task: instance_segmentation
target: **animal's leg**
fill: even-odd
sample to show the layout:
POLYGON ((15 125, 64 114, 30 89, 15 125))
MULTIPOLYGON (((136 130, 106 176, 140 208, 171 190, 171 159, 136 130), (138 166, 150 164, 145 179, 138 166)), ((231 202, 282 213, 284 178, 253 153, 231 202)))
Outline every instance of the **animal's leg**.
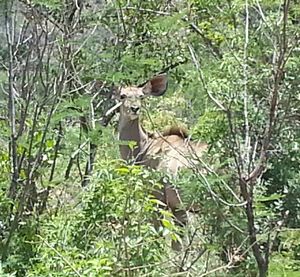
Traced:
MULTIPOLYGON (((163 187, 159 189, 157 189, 152 192, 153 196, 161 202, 166 204, 169 209, 171 209, 172 212, 176 220, 176 224, 181 225, 179 226, 184 226, 188 223, 188 218, 186 210, 182 207, 182 202, 178 191, 175 187, 175 186, 171 184, 167 181, 163 180, 163 187)), ((164 206, 160 206, 161 209, 164 206)))
MULTIPOLYGON (((162 188, 154 190, 152 194, 157 199, 163 203, 167 204, 167 208, 171 209, 172 212, 175 218, 175 224, 176 224, 182 227, 186 225, 188 221, 188 216, 186 211, 182 206, 182 202, 179 193, 175 187, 175 186, 169 183, 168 181, 162 180, 163 186, 162 188)), ((176 251, 178 251, 182 250, 182 246, 180 242, 172 240, 172 249, 176 251)), ((161 225, 160 223, 160 219, 155 219, 154 221, 154 225, 157 230, 158 230, 161 225)), ((164 208, 162 205, 160 208, 164 208)))
POLYGON ((182 203, 178 190, 172 185, 168 183, 164 185, 166 203, 167 205, 172 211, 176 220, 176 223, 181 226, 185 226, 187 224, 188 220, 188 216, 186 210, 182 207, 182 203))
MULTIPOLYGON (((158 188, 152 191, 152 195, 158 200, 161 202, 166 204, 165 194, 164 192, 164 188, 158 188)), ((156 230, 158 231, 161 226, 161 218, 159 214, 160 213, 157 213, 157 217, 153 219, 153 223, 156 230)), ((166 208, 162 205, 158 205, 158 208, 160 209, 164 209, 166 208)))
MULTIPOLYGON (((167 206, 171 209, 173 214, 175 218, 175 223, 181 227, 185 226, 188 222, 188 215, 186 211, 182 206, 182 202, 178 191, 174 186, 168 183, 164 185, 164 190, 166 202, 167 206)), ((176 241, 172 240, 172 249, 176 251, 181 251, 182 249, 182 245, 180 241, 176 241)))

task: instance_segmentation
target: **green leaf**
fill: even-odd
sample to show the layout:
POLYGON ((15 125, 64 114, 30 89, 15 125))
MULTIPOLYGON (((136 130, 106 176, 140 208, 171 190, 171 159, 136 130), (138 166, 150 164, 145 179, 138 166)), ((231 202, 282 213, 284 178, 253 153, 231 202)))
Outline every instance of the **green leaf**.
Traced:
POLYGON ((161 221, 163 226, 169 230, 173 230, 174 228, 174 224, 170 221, 166 219, 162 219, 161 221))
POLYGON ((256 198, 256 201, 259 202, 265 202, 277 200, 285 197, 285 195, 277 194, 276 193, 269 196, 261 196, 256 198))
POLYGON ((123 167, 115 169, 116 172, 121 175, 126 175, 130 173, 130 170, 126 167, 123 167))
POLYGON ((161 201, 157 199, 150 199, 149 201, 152 203, 166 207, 167 205, 161 201))

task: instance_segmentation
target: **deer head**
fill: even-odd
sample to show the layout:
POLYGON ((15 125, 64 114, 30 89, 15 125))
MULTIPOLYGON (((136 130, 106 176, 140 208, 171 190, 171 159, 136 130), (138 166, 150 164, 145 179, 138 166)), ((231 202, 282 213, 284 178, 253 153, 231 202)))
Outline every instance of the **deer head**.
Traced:
POLYGON ((120 88, 118 98, 120 102, 120 111, 122 119, 131 120, 135 120, 139 117, 140 111, 142 107, 142 101, 145 97, 150 96, 161 96, 166 92, 168 83, 166 74, 162 74, 155 77, 148 81, 145 85, 141 87, 137 87, 133 86, 120 88))

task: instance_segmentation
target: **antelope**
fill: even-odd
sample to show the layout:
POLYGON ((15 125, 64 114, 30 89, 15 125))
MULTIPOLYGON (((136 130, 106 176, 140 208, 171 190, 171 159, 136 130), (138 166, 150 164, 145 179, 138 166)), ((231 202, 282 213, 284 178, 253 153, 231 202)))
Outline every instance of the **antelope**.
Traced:
MULTIPOLYGON (((119 88, 117 98, 119 102, 116 107, 120 107, 120 115, 118 128, 119 140, 124 142, 133 141, 136 147, 132 147, 127 143, 122 143, 119 147, 120 153, 123 160, 164 172, 176 176, 178 172, 181 168, 189 167, 189 159, 186 157, 192 153, 201 156, 208 146, 203 143, 196 143, 189 140, 185 131, 179 128, 171 128, 163 134, 150 135, 143 127, 139 120, 143 99, 148 96, 152 96, 156 97, 164 95, 168 86, 167 76, 164 74, 160 74, 151 79, 142 87, 135 86, 123 87, 119 88)), ((188 219, 186 210, 182 206, 182 202, 179 194, 176 188, 168 182, 163 182, 163 188, 159 191, 154 191, 153 194, 156 198, 164 203, 172 212, 178 224, 182 225, 186 225, 188 219)))

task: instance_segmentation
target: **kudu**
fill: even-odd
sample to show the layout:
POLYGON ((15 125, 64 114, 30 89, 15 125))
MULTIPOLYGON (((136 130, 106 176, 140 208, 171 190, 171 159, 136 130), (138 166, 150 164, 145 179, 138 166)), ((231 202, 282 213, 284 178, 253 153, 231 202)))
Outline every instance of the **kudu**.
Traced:
MULTIPOLYGON (((129 141, 135 142, 135 146, 130 148, 129 144, 123 143, 119 146, 122 159, 129 161, 171 174, 176 175, 179 169, 185 167, 189 167, 191 154, 201 156, 207 147, 205 143, 196 143, 188 140, 185 132, 178 128, 171 128, 163 134, 151 135, 145 131, 139 121, 139 117, 142 106, 143 99, 148 96, 161 96, 166 92, 168 84, 167 77, 164 73, 153 78, 142 87, 128 86, 130 87, 121 87, 118 91, 117 97, 119 100, 120 114, 118 130, 119 132, 119 140, 128 142, 129 141)), ((168 182, 164 182, 163 187, 160 191, 153 191, 154 196, 167 205, 171 210, 178 224, 183 225, 187 224, 187 215, 186 211, 182 206, 182 202, 179 194, 174 186, 168 182)))

